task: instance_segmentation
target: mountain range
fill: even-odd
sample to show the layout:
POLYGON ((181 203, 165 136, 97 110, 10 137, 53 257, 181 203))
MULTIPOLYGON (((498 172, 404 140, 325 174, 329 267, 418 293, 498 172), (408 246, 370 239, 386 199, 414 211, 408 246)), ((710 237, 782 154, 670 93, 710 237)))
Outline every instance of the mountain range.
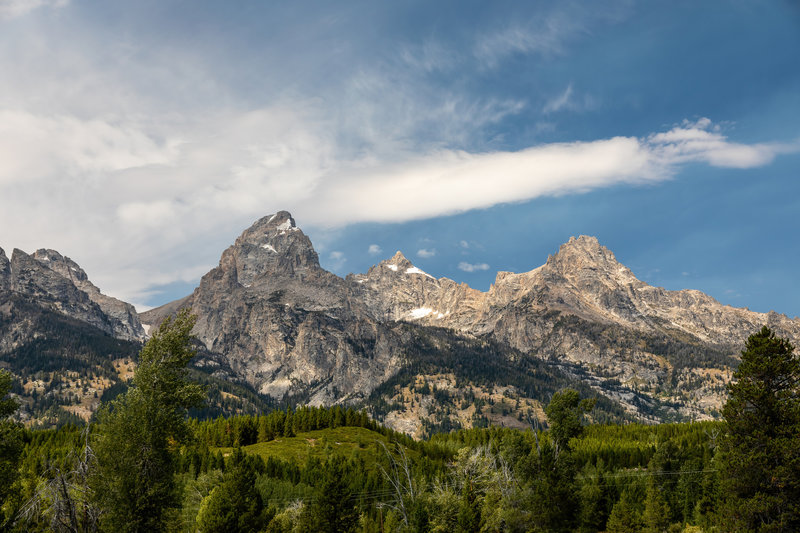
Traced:
MULTIPOLYGON (((223 252, 218 266, 205 275, 191 295, 138 315, 130 305, 101 294, 76 263, 52 250, 40 250, 30 255, 15 249, 10 262, 0 249, 0 361, 19 373, 19 350, 42 338, 41 324, 22 315, 61 316, 108 338, 135 345, 166 317, 187 306, 198 319, 194 330, 200 348, 194 367, 217 383, 233 383, 267 402, 324 405, 343 403, 367 407, 373 416, 394 428, 418 436, 437 430, 493 423, 520 427, 544 418, 541 406, 555 390, 568 385, 600 398, 595 418, 656 421, 716 418, 745 338, 765 324, 796 342, 800 337, 800 319, 725 306, 697 290, 670 291, 643 283, 594 237, 573 237, 541 266, 525 273, 499 272, 490 289, 484 292, 446 278, 435 278, 412 264, 401 252, 361 273, 342 278, 322 269, 312 243, 286 211, 260 218, 223 252)), ((117 381, 123 382, 121 357, 107 354, 117 381)), ((88 386, 97 392, 103 385, 96 381, 88 386)))

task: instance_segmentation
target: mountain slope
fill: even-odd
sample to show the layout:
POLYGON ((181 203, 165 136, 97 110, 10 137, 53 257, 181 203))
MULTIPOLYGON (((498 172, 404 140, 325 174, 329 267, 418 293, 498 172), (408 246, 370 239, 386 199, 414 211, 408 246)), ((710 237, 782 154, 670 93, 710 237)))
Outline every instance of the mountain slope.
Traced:
POLYGON ((134 306, 102 294, 88 279, 85 273, 75 262, 53 250, 41 249, 30 255, 15 249, 10 261, 0 248, 0 364, 19 378, 14 391, 22 402, 21 415, 24 420, 57 423, 67 420, 86 419, 96 410, 105 392, 124 379, 145 335, 134 306))
MULTIPOLYGON (((389 378, 400 365, 400 340, 391 327, 374 320, 349 298, 344 280, 322 269, 310 242, 286 211, 260 219, 247 230, 223 253, 218 267, 206 274, 193 294, 181 302, 198 317, 194 332, 209 352, 221 354, 239 378, 243 379, 260 392, 278 398, 290 397, 315 404, 326 404, 363 399, 379 384, 389 378)), ((175 305, 168 304, 140 315, 145 324, 153 325, 175 310, 175 305)))
POLYGON ((191 296, 140 315, 143 322, 151 327, 183 305, 199 316, 195 333, 216 360, 225 362, 235 377, 278 399, 325 404, 342 402, 370 404, 384 417, 418 434, 425 425, 471 424, 488 418, 486 403, 497 403, 497 386, 513 401, 502 423, 526 423, 527 415, 537 416, 552 387, 529 388, 524 377, 548 370, 551 382, 591 388, 626 409, 627 415, 644 420, 714 417, 745 337, 765 323, 790 339, 800 339, 800 322, 775 313, 763 314, 725 306, 698 291, 667 291, 640 281, 593 237, 573 238, 543 265, 527 273, 501 272, 487 293, 444 278, 436 279, 413 265, 399 252, 363 274, 350 274, 344 280, 322 269, 310 242, 286 211, 257 220, 223 253, 218 267, 206 274, 191 296), (454 399, 449 414, 419 408, 420 402, 430 405, 435 392, 422 383, 439 382, 438 400, 454 399), (465 358, 460 361, 452 346, 460 346, 465 358))

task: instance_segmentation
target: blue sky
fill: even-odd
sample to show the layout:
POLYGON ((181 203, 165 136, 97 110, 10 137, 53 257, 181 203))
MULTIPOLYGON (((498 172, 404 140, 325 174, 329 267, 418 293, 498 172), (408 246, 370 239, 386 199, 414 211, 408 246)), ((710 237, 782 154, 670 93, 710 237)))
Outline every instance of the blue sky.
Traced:
POLYGON ((400 250, 421 269, 486 290, 499 270, 524 271, 537 267, 572 235, 595 235, 644 281, 671 289, 697 288, 730 305, 800 316, 798 215, 800 207, 800 8, 796 2, 291 2, 0 0, 0 248, 54 248, 76 260, 102 290, 146 308, 187 294, 240 232, 261 216, 286 208, 312 239, 324 266, 340 275, 361 271, 400 250))

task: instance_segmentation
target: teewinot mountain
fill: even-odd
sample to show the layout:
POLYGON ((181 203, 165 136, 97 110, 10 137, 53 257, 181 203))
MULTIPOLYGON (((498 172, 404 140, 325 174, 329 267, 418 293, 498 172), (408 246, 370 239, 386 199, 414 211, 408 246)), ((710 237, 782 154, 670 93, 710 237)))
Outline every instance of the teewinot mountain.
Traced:
POLYGON ((0 249, 0 364, 22 378, 16 392, 24 401, 23 414, 38 421, 55 408, 86 419, 102 400, 123 387, 146 331, 185 306, 197 316, 195 332, 201 348, 192 372, 211 388, 216 412, 236 412, 277 402, 323 404, 344 403, 366 407, 374 417, 401 431, 420 436, 432 431, 492 423, 521 427, 543 417, 542 406, 555 390, 568 386, 600 399, 592 416, 598 419, 657 421, 716 417, 745 338, 764 324, 796 342, 800 337, 800 320, 725 306, 697 290, 669 291, 642 283, 593 237, 572 238, 540 267, 525 273, 500 272, 487 293, 442 277, 437 279, 414 266, 399 252, 363 274, 352 274, 343 279, 321 268, 312 244, 286 211, 257 220, 223 253, 218 266, 206 274, 191 295, 139 315, 127 304, 101 294, 75 262, 50 249, 29 255, 15 249, 10 262, 0 249))
POLYGON ((651 420, 713 417, 724 399, 725 387, 746 337, 764 324, 793 339, 800 339, 800 322, 775 313, 764 314, 728 307, 695 290, 669 291, 642 283, 593 237, 574 237, 540 267, 522 274, 501 272, 487 293, 444 278, 436 279, 413 265, 399 252, 363 274, 348 275, 344 280, 322 269, 310 241, 286 211, 257 220, 223 253, 218 267, 206 274, 192 295, 140 315, 143 323, 152 326, 181 307, 189 307, 198 317, 195 333, 208 351, 200 365, 246 382, 259 392, 278 399, 319 404, 342 402, 369 405, 375 414, 396 428, 417 434, 433 427, 446 428, 490 422, 519 425, 540 414, 540 402, 561 385, 579 386, 608 399, 605 415, 651 420))

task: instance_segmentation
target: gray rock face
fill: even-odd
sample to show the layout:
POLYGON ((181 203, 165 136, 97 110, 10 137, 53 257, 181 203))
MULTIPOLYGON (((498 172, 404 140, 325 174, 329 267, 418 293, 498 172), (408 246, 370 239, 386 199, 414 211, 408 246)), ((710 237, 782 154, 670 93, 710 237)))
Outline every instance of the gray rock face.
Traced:
POLYGON ((428 324, 451 326, 458 323, 460 318, 470 315, 480 297, 480 292, 446 278, 437 279, 416 267, 398 251, 393 257, 374 266, 365 274, 349 275, 346 279, 350 296, 364 305, 367 311, 374 319, 384 321, 423 321, 428 324))
POLYGON ((670 291, 648 285, 638 279, 593 237, 582 236, 567 243, 540 268, 521 274, 501 272, 488 292, 483 293, 459 286, 448 280, 425 280, 413 291, 405 284, 399 289, 386 283, 385 264, 375 267, 365 276, 354 276, 349 279, 361 284, 378 288, 374 294, 383 298, 386 317, 451 328, 471 336, 489 336, 532 356, 577 364, 599 380, 614 379, 654 397, 675 401, 684 405, 683 416, 703 416, 724 402, 724 384, 747 337, 766 323, 779 334, 797 341, 800 337, 800 322, 775 313, 757 313, 725 306, 701 292, 692 290, 670 291))
POLYGON ((526 273, 500 272, 491 288, 485 293, 445 278, 437 279, 414 266, 399 252, 363 274, 350 274, 344 280, 322 269, 310 242, 286 211, 257 220, 223 253, 218 267, 207 273, 191 296, 141 315, 143 323, 152 326, 184 305, 199 317, 194 331, 210 351, 224 357, 240 378, 278 399, 288 396, 306 397, 313 403, 333 403, 363 398, 397 372, 404 365, 402 323, 446 328, 470 338, 491 338, 530 356, 582 369, 599 392, 625 400, 607 384, 613 381, 659 401, 678 402, 682 416, 710 416, 723 401, 724 385, 746 337, 765 324, 796 341, 800 338, 800 322, 774 313, 764 314, 728 307, 695 290, 669 291, 642 282, 593 237, 572 238, 541 266, 526 273))
POLYGON ((11 274, 10 263, 3 249, 0 247, 0 294, 10 290, 11 274))
POLYGON ((110 335, 127 340, 140 340, 144 338, 144 331, 133 306, 102 294, 88 279, 84 271, 70 259, 53 250, 39 250, 31 256, 18 249, 14 249, 10 263, 4 254, 0 254, 0 288, 8 294, 15 293, 25 297, 27 301, 87 323, 110 335))
POLYGON ((144 332, 135 309, 132 305, 101 293, 99 289, 89 281, 88 277, 81 267, 69 258, 61 255, 58 251, 47 249, 40 249, 35 252, 32 257, 51 270, 59 274, 65 279, 69 280, 73 285, 88 296, 91 301, 97 305, 105 316, 111 327, 111 335, 115 337, 130 340, 140 340, 144 338, 144 332))
POLYGON ((400 363, 400 351, 392 329, 372 319, 360 304, 351 305, 344 280, 322 269, 310 242, 287 212, 280 212, 258 221, 241 235, 232 246, 223 252, 219 265, 203 277, 197 289, 177 305, 173 303, 141 314, 142 321, 150 328, 181 307, 189 307, 198 318, 194 332, 209 351, 223 355, 239 377, 264 393, 275 397, 298 396, 313 404, 327 404, 363 398, 378 385, 393 375, 400 363))

